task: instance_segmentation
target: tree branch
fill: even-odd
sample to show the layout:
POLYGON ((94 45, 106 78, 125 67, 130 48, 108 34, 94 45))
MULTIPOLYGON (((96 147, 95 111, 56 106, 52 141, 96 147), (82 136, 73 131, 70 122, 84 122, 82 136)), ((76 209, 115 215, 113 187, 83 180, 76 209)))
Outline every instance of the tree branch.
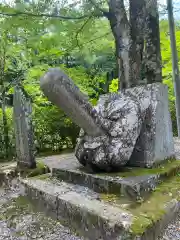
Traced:
POLYGON ((107 17, 109 13, 109 11, 102 8, 93 0, 88 0, 93 6, 101 12, 102 12, 105 17, 107 17))
MULTIPOLYGON (((83 15, 78 17, 68 16, 57 15, 51 14, 36 14, 28 12, 24 12, 18 11, 19 12, 12 13, 4 12, 0 12, 0 15, 5 16, 9 16, 14 17, 21 16, 25 15, 23 16, 38 17, 42 17, 57 18, 64 20, 79 20, 84 19, 90 17, 90 15, 83 15)), ((92 16, 98 17, 102 15, 99 14, 94 14, 93 16, 93 13, 92 16)))
MULTIPOLYGON (((84 47, 86 45, 95 41, 108 35, 112 33, 111 31, 107 32, 106 33, 102 35, 92 39, 82 44, 81 47, 84 47)), ((76 47, 79 47, 80 49, 80 46, 76 45, 72 47, 73 48, 68 49, 67 53, 68 51, 68 53, 73 51, 76 47)))
POLYGON ((6 94, 8 91, 13 85, 13 83, 11 82, 9 83, 7 83, 9 84, 5 86, 2 92, 2 94, 6 94))
POLYGON ((81 33, 84 28, 92 18, 94 16, 89 16, 89 17, 78 30, 76 33, 75 39, 76 37, 77 46, 80 47, 79 44, 78 36, 80 33, 80 31, 81 33))
POLYGON ((107 32, 104 34, 95 38, 88 41, 83 44, 84 45, 88 44, 95 41, 108 35, 113 32, 110 31, 108 32, 107 32))

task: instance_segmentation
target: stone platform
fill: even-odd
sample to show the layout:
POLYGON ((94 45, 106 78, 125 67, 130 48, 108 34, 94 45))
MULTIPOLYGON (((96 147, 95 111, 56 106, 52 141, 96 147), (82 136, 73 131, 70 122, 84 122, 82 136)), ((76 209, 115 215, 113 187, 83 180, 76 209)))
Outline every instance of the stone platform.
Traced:
POLYGON ((69 183, 52 178, 44 178, 42 174, 41 179, 34 178, 22 180, 20 181, 25 187, 26 194, 32 201, 36 207, 54 219, 60 221, 62 225, 70 226, 72 230, 89 240, 117 240, 121 239, 128 240, 155 240, 166 226, 176 217, 180 209, 180 205, 177 199, 179 186, 177 186, 178 180, 176 177, 172 179, 164 185, 162 184, 162 190, 155 190, 148 200, 141 203, 137 203, 126 198, 117 196, 117 195, 97 193, 90 189, 79 185, 69 183))
MULTIPOLYGON (((72 231, 88 240, 156 240, 161 234, 168 224, 172 222, 176 217, 180 210, 180 180, 179 176, 180 170, 180 160, 167 162, 162 165, 153 169, 135 168, 124 167, 120 172, 108 174, 102 173, 91 173, 80 166, 73 153, 56 156, 46 157, 42 161, 48 165, 51 170, 51 174, 47 174, 20 180, 25 188, 26 195, 39 210, 44 212, 53 219, 60 222, 62 225, 70 227, 72 231)), ((179 156, 179 149, 175 147, 177 159, 179 156)), ((179 140, 175 140, 175 146, 179 144, 179 140)))
MULTIPOLYGON (((93 240, 156 240, 168 224, 176 217, 180 210, 180 203, 179 205, 180 194, 179 161, 171 161, 155 169, 123 168, 121 172, 109 174, 100 173, 96 174, 88 173, 85 169, 81 167, 72 154, 65 154, 65 155, 45 157, 44 162, 52 169, 52 174, 46 174, 25 179, 20 179, 20 183, 24 186, 25 192, 28 198, 39 211, 43 211, 46 215, 61 223, 61 225, 68 226, 77 235, 82 236, 82 239, 93 240)), ((6 170, 8 166, 1 167, 6 170)), ((11 163, 14 169, 15 163, 11 163)))
POLYGON ((118 239, 119 236, 126 236, 130 235, 128 230, 132 222, 132 214, 131 214, 124 210, 99 200, 96 195, 96 194, 83 188, 80 188, 77 186, 62 182, 44 181, 36 179, 30 180, 29 179, 23 181, 26 188, 26 192, 40 209, 44 211, 53 218, 59 220, 64 224, 69 226, 73 229, 80 234, 85 236, 88 239, 118 239))
MULTIPOLYGON (((120 172, 116 173, 117 172, 106 174, 108 173, 102 173, 94 174, 86 171, 86 169, 80 165, 73 154, 61 155, 61 161, 57 162, 54 167, 52 164, 52 175, 60 180, 66 181, 67 182, 81 185, 89 188, 98 193, 103 193, 114 194, 127 197, 134 201, 141 199, 146 199, 149 195, 163 179, 173 176, 180 168, 180 162, 173 161, 171 162, 167 162, 161 166, 154 169, 135 168, 126 167, 122 168, 120 172)), ((48 157, 44 162, 48 164, 48 157)))
MULTIPOLYGON (((89 172, 80 166, 73 153, 69 154, 64 154, 36 159, 42 161, 50 167, 51 173, 25 179, 20 179, 19 184, 25 186, 25 191, 28 198, 36 207, 38 211, 43 212, 58 224, 66 226, 72 230, 78 236, 77 239, 96 240, 157 240, 168 224, 172 222, 180 211, 180 180, 179 173, 180 161, 170 161, 154 169, 127 168, 122 168, 120 172, 108 174, 101 173, 95 174, 89 172)), ((5 164, 1 164, 0 174, 1 178, 0 184, 7 183, 17 176, 16 169, 16 162, 5 164)), ((180 160, 180 140, 175 139, 175 144, 176 158, 180 160)), ((64 238, 57 232, 56 237, 51 239, 75 239, 75 237, 69 238, 64 238)))
POLYGON ((90 173, 80 166, 73 153, 62 155, 57 159, 57 156, 45 157, 44 162, 52 169, 52 176, 46 175, 27 179, 21 181, 25 187, 27 195, 38 208, 53 218, 68 226, 78 234, 90 240, 98 239, 105 240, 153 240, 157 239, 164 229, 177 215, 180 209, 179 198, 180 200, 180 181, 178 174, 180 171, 180 161, 170 161, 154 169, 124 168, 120 172, 109 174, 100 173, 96 174, 90 173))

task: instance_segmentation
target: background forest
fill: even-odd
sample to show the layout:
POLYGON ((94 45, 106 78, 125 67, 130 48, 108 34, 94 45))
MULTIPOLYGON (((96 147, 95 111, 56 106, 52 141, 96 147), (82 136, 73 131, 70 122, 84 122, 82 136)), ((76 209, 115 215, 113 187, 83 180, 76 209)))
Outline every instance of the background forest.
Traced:
MULTIPOLYGON (((66 148, 74 148, 79 129, 65 114, 50 103, 43 95, 39 87, 39 79, 48 68, 59 67, 62 69, 72 78, 82 91, 88 95, 92 104, 96 104, 100 94, 117 91, 118 87, 115 54, 114 39, 107 19, 102 17, 89 14, 87 18, 80 18, 84 14, 88 14, 92 9, 88 1, 80 1, 84 3, 79 5, 79 1, 64 1, 42 0, 35 2, 17 0, 14 4, 0 4, 0 104, 0 159, 5 159, 12 158, 15 153, 15 145, 13 119, 12 112, 13 114, 13 86, 18 83, 22 85, 26 96, 31 99, 33 106, 33 118, 35 141, 37 153, 41 153, 58 152, 66 148), (59 8, 61 16, 72 16, 65 18, 59 17, 59 12, 59 8)), ((173 89, 170 41, 168 30, 168 25, 163 8, 161 8, 160 28, 161 34, 161 49, 163 69, 163 82, 169 86, 169 96, 170 110, 172 118, 174 135, 178 134, 177 133, 175 111, 175 101, 173 89)), ((177 19, 176 24, 176 38, 179 56, 180 56, 180 23, 177 19)))

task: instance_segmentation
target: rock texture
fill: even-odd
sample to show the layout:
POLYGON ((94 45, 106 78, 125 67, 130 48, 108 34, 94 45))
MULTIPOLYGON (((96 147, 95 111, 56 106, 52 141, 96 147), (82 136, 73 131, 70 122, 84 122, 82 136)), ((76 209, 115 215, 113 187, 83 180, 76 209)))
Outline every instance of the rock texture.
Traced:
POLYGON ((157 239, 159 240, 179 240, 180 238, 180 215, 179 213, 177 219, 170 224, 168 226, 163 233, 164 234, 157 239))
POLYGON ((132 166, 151 167, 164 159, 174 157, 175 152, 174 149, 174 144, 172 128, 172 124, 169 111, 168 104, 168 95, 167 86, 160 84, 154 84, 152 85, 148 85, 150 89, 147 88, 148 94, 149 94, 150 104, 146 112, 146 116, 142 125, 140 134, 138 138, 132 155, 130 159, 129 164, 132 166))
POLYGON ((51 216, 53 218, 62 222, 66 225, 71 227, 76 230, 76 232, 90 240, 99 239, 110 240, 116 240, 120 238, 124 239, 128 239, 131 234, 129 230, 132 223, 132 214, 120 208, 111 205, 97 199, 96 198, 96 193, 91 193, 91 190, 86 190, 79 186, 72 185, 64 182, 59 182, 51 180, 49 181, 45 181, 34 179, 28 179, 21 181, 25 187, 27 196, 34 202, 38 209, 45 211, 47 215, 51 216))
POLYGON ((168 103, 167 88, 161 83, 128 89, 122 92, 114 94, 109 94, 101 97, 95 110, 108 122, 108 133, 102 136, 94 137, 86 134, 85 132, 81 131, 76 148, 76 156, 83 165, 90 165, 91 168, 96 169, 100 169, 108 171, 116 170, 122 166, 127 164, 131 166, 151 167, 158 162, 174 156, 174 149, 172 129, 170 115, 168 109, 168 103))
MULTIPOLYGON (((152 214, 154 217, 152 209, 148 209, 139 213, 136 212, 141 210, 141 208, 134 213, 127 200, 123 203, 118 201, 109 200, 105 200, 105 198, 96 198, 97 193, 95 193, 89 189, 78 185, 70 184, 52 179, 47 180, 27 179, 22 182, 25 187, 25 191, 29 199, 34 203, 38 210, 43 211, 49 216, 56 220, 58 220, 69 226, 86 239, 93 240, 97 239, 110 240, 153 240, 157 239, 160 234, 163 230, 177 215, 180 209, 180 203, 175 199, 170 199, 160 207, 162 212, 161 218, 153 218, 153 221, 150 221, 152 214), (138 219, 142 214, 143 218, 138 219), (137 231, 137 227, 141 231, 137 231), (137 219, 142 220, 137 222, 137 219)), ((139 204, 135 206, 138 208, 139 204)))
POLYGON ((16 152, 18 164, 18 166, 24 168, 24 167, 31 168, 35 167, 36 166, 35 157, 34 153, 35 153, 33 134, 32 117, 32 111, 31 104, 30 100, 25 97, 23 93, 21 88, 17 85, 15 88, 13 104, 14 116, 15 140, 16 138, 16 152))
POLYGON ((67 77, 64 73, 57 69, 51 69, 41 80, 41 88, 51 101, 64 110, 82 129, 80 133, 76 148, 75 155, 81 164, 95 171, 99 170, 108 171, 113 171, 127 164, 134 166, 152 167, 155 163, 174 156, 174 150, 172 130, 170 115, 168 109, 168 98, 166 86, 160 83, 127 89, 121 92, 104 95, 100 99, 96 107, 93 108, 91 105, 74 84, 72 80, 67 77))

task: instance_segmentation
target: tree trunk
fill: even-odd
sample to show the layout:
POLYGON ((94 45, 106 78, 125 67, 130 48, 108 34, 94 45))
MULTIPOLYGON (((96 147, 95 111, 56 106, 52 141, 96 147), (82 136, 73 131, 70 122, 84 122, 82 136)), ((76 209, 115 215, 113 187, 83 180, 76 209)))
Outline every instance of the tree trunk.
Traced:
POLYGON ((129 22, 128 20, 123 0, 109 0, 109 10, 108 19, 115 39, 118 68, 119 89, 127 88, 136 86, 142 84, 157 82, 162 82, 161 60, 160 43, 159 20, 158 9, 157 4, 157 0, 129 0, 130 6, 130 13, 129 22), (144 72, 144 80, 143 77, 143 70, 144 72))
POLYGON ((134 0, 130 0, 129 5, 130 3, 129 9, 130 7, 130 17, 129 15, 130 23, 130 35, 131 39, 130 54, 130 63, 132 70, 132 82, 131 87, 136 86, 142 84, 142 63, 143 59, 144 41, 144 37, 143 32, 144 28, 145 10, 145 0, 140 0, 136 1, 134 0))
POLYGON ((146 5, 145 32, 145 75, 148 83, 150 84, 154 82, 162 82, 161 58, 160 41, 159 20, 158 8, 157 4, 157 0, 144 0, 146 1, 146 5))
POLYGON ((2 114, 3 130, 3 142, 5 154, 5 157, 8 158, 9 154, 9 131, 8 127, 7 118, 5 106, 5 97, 3 93, 2 96, 2 100, 1 104, 2 108, 2 114))
POLYGON ((173 68, 173 73, 174 89, 176 104, 176 116, 177 120, 178 136, 180 139, 180 78, 178 62, 178 56, 176 44, 175 28, 174 21, 173 11, 172 0, 167 0, 168 13, 169 27, 170 36, 171 42, 172 62, 173 68))
POLYGON ((130 63, 129 53, 130 45, 130 28, 125 9, 124 2, 123 0, 110 0, 109 3, 109 12, 108 17, 112 31, 113 34, 115 39, 116 48, 116 52, 118 68, 119 89, 121 89, 131 87, 132 83, 130 63))

